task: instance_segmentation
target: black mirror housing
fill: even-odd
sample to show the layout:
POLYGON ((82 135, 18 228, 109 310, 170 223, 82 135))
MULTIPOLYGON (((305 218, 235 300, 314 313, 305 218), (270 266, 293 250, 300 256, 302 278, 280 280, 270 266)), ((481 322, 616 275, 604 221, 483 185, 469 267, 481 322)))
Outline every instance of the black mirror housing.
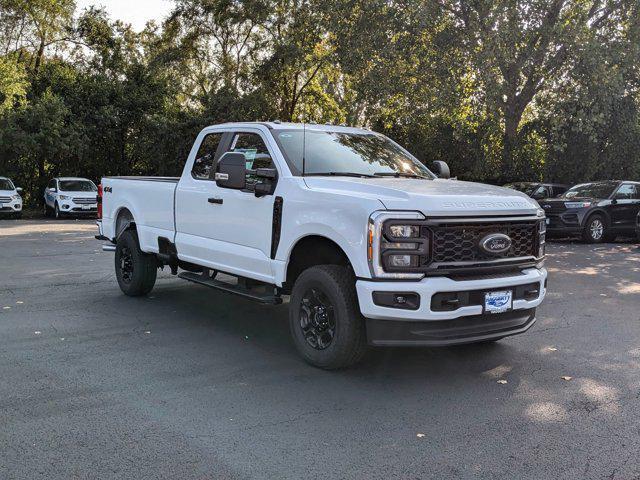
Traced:
POLYGON ((450 177, 450 170, 446 162, 442 161, 435 161, 431 164, 433 165, 434 173, 439 177, 437 178, 445 179, 449 179, 450 177))
POLYGON ((216 184, 220 187, 234 189, 244 189, 246 186, 246 160, 243 153, 235 152, 226 152, 218 161, 215 176, 216 184))

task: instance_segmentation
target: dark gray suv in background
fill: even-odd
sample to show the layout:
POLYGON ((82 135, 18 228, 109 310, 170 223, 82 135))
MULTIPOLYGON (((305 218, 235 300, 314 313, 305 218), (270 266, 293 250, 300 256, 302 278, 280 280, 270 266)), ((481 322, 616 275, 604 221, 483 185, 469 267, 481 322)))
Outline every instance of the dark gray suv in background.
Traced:
POLYGON ((539 203, 546 213, 547 221, 547 236, 580 235, 587 243, 598 243, 614 240, 618 235, 625 235, 634 236, 636 227, 636 219, 640 211, 640 182, 615 180, 594 182, 576 185, 568 190, 558 198, 541 200, 539 203))

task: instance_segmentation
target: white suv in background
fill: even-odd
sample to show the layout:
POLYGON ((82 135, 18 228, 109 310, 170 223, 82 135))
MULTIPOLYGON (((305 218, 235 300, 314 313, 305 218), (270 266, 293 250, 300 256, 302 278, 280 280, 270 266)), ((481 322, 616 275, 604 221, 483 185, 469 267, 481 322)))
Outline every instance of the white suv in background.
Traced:
POLYGON ((98 190, 95 184, 89 179, 72 177, 62 177, 52 179, 48 184, 44 192, 44 212, 46 217, 53 213, 56 219, 66 215, 81 215, 91 214, 95 215, 97 212, 97 194, 98 190))
POLYGON ((16 188, 12 181, 8 178, 4 177, 0 177, 0 216, 10 215, 20 219, 21 216, 23 203, 21 195, 22 189, 20 188, 16 188))

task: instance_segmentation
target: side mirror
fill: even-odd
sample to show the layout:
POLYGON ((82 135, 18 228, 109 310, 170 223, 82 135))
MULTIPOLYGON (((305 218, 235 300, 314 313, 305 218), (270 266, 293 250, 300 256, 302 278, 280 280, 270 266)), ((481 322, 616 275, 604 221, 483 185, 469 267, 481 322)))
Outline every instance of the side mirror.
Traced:
POLYGON ((217 185, 222 188, 243 189, 246 187, 246 160, 243 153, 235 152, 226 152, 218 161, 217 166, 217 170, 215 174, 215 180, 217 185))
POLYGON ((445 179, 449 179, 450 177, 450 170, 446 162, 442 161, 435 161, 432 163, 434 171, 438 178, 445 179))
POLYGON ((23 189, 20 187, 16 187, 16 192, 19 194, 23 193, 23 189))

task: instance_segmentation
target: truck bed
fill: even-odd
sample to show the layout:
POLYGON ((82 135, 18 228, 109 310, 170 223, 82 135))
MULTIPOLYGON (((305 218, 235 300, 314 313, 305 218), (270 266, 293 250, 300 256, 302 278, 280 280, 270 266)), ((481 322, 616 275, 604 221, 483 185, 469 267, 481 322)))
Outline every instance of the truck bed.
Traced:
POLYGON ((130 180, 147 181, 164 182, 168 182, 177 183, 180 179, 180 177, 169 177, 147 176, 113 176, 109 177, 102 177, 105 179, 130 180))
POLYGON ((102 221, 104 233, 107 237, 112 238, 116 236, 118 228, 118 216, 127 214, 126 209, 130 212, 130 217, 135 219, 138 234, 142 250, 148 252, 158 252, 158 237, 164 237, 174 242, 175 234, 175 219, 174 212, 175 192, 179 179, 178 177, 126 176, 115 176, 102 178, 103 196, 103 216, 102 221))

